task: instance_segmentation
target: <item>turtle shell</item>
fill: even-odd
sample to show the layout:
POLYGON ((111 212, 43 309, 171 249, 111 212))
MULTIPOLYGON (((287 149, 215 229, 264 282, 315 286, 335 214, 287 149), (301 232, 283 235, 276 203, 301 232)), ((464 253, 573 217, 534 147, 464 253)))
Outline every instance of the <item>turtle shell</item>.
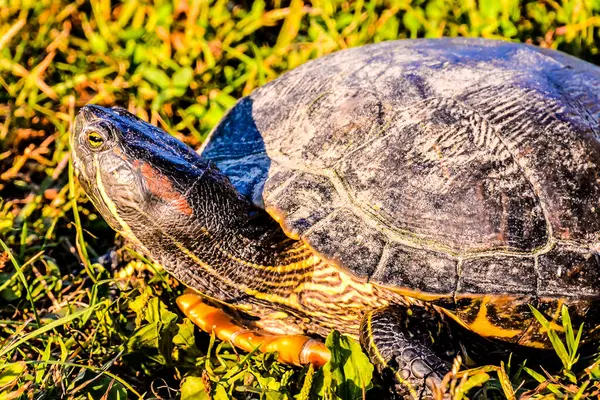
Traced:
POLYGON ((480 295, 495 293, 552 298, 596 298, 600 292, 600 124, 600 68, 562 53, 515 43, 475 39, 393 41, 341 51, 307 63, 273 81, 240 100, 215 129, 201 151, 225 173, 240 192, 277 219, 290 237, 303 240, 325 259, 371 282, 436 295, 480 295))

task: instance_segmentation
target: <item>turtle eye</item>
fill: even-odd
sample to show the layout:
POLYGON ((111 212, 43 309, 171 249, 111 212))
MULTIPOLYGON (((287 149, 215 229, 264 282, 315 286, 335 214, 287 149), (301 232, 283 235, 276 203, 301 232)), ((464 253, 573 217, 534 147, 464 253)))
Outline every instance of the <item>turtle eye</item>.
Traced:
POLYGON ((105 140, 103 136, 99 133, 96 131, 90 131, 87 135, 87 139, 89 144, 91 147, 96 149, 100 147, 104 144, 105 140))

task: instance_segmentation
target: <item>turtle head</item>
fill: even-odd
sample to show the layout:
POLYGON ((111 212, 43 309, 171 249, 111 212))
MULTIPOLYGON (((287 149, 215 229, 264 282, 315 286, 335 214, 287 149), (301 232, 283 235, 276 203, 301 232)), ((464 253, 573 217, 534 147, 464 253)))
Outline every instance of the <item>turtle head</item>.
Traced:
POLYGON ((262 242, 272 237, 280 241, 284 239, 278 224, 242 196, 213 163, 205 161, 192 149, 162 130, 140 119, 121 108, 105 108, 88 104, 78 113, 71 134, 72 163, 80 184, 99 212, 111 227, 138 246, 154 260, 186 284, 214 298, 224 301, 240 298, 239 289, 228 283, 231 279, 248 280, 239 273, 244 265, 232 262, 241 257, 250 257, 248 261, 272 258, 274 246, 262 242))
POLYGON ((76 118, 71 135, 72 158, 75 172, 81 185, 101 214, 111 227, 130 239, 145 246, 152 236, 160 235, 167 225, 181 224, 188 225, 198 218, 192 205, 193 196, 192 189, 210 167, 199 155, 186 145, 162 130, 140 119, 122 108, 109 109, 93 105, 89 105, 82 108, 76 118))

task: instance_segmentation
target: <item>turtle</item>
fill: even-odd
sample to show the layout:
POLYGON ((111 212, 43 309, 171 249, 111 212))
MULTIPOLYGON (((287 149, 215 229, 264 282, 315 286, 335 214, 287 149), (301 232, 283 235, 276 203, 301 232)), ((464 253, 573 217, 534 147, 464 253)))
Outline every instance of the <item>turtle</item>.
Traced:
POLYGON ((247 350, 278 351, 280 359, 288 363, 324 365, 330 356, 321 339, 334 329, 358 339, 381 375, 392 379, 395 393, 406 398, 430 398, 448 370, 454 347, 452 332, 469 332, 478 338, 525 348, 550 348, 548 336, 535 315, 537 309, 558 330, 564 306, 575 324, 586 321, 585 341, 598 337, 598 301, 600 293, 600 68, 555 50, 505 41, 459 38, 390 41, 342 50, 305 63, 241 98, 224 116, 197 151, 122 108, 87 105, 80 109, 71 132, 72 161, 80 184, 106 222, 193 291, 180 297, 178 304, 202 328, 247 350))

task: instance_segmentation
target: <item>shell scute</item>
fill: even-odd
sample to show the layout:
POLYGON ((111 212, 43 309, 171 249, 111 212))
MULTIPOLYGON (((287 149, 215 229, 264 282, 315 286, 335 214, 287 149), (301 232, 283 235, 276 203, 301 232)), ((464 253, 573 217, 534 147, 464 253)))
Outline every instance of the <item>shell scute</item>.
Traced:
POLYGON ((276 217, 282 219, 281 223, 288 236, 298 238, 314 225, 334 212, 340 201, 339 196, 327 178, 313 174, 296 171, 291 171, 283 169, 268 180, 263 193, 265 203, 269 204, 268 211, 272 214, 281 214, 276 217))
POLYGON ((453 294, 456 288, 457 280, 457 260, 442 253, 423 249, 406 247, 396 244, 387 246, 386 253, 380 262, 377 268, 370 277, 370 281, 384 285, 426 294, 448 296, 453 294), (427 271, 426 275, 422 271, 427 271))
POLYGON ((529 256, 525 257, 504 255, 495 255, 497 256, 480 257, 472 259, 464 260, 460 267, 460 274, 457 295, 474 294, 494 294, 498 293, 509 294, 528 294, 532 296, 536 294, 538 281, 535 266, 535 256, 529 256))
MULTIPOLYGON (((600 194, 600 181, 597 177, 597 172, 600 168, 600 125, 582 105, 572 97, 572 85, 563 88, 554 81, 555 77, 545 72, 537 74, 514 73, 502 83, 487 86, 464 96, 461 100, 484 116, 495 128, 498 135, 514 155, 516 161, 544 204, 551 231, 557 239, 589 242, 596 240, 600 231, 600 220, 598 211, 600 194)), ((600 86, 600 76, 596 80, 600 86)), ((579 91, 575 96, 581 96, 579 91)))
POLYGON ((385 236, 376 229, 368 225, 365 221, 350 210, 341 207, 305 233, 303 237, 318 253, 323 255, 337 265, 349 269, 359 276, 366 277, 372 274, 382 256, 386 241, 385 236), (351 256, 349 256, 348 249, 353 249, 351 256))
POLYGON ((539 296, 554 297, 558 295, 567 295, 570 297, 596 297, 600 295, 600 260, 598 254, 594 252, 587 251, 583 249, 568 245, 558 244, 549 252, 539 256, 538 266, 540 275, 539 296))
POLYGON ((340 174, 347 184, 348 190, 355 203, 369 209, 401 235, 415 236, 463 252, 502 248, 520 251, 530 251, 544 245, 548 239, 542 207, 533 189, 512 156, 487 122, 476 113, 451 99, 430 99, 413 105, 399 112, 381 138, 345 157, 339 167, 340 174))

